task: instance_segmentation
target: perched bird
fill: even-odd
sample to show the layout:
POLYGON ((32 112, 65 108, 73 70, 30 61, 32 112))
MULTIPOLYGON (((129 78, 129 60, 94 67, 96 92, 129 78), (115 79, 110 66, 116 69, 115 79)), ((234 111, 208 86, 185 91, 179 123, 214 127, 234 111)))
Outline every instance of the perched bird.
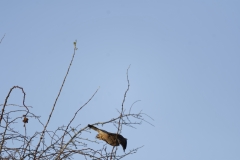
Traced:
POLYGON ((123 148, 124 151, 124 153, 127 146, 127 139, 122 136, 123 135, 108 132, 104 130, 99 129, 96 127, 92 125, 88 125, 88 127, 98 132, 97 136, 95 137, 97 138, 104 141, 110 145, 115 146, 119 146, 119 144, 121 144, 123 148))

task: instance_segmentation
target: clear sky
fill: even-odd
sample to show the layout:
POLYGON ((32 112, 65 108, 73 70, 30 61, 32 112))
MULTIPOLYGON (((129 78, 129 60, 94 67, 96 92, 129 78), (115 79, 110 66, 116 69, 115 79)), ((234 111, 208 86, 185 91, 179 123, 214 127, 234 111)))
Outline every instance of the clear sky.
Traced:
MULTIPOLYGON (((0 1, 0 38, 6 34, 0 46, 0 74, 0 99, 2 104, 10 88, 15 85, 23 87, 27 95, 26 104, 34 107, 32 111, 41 117, 42 122, 46 121, 68 67, 73 51, 73 43, 76 39, 78 49, 70 72, 55 110, 49 129, 55 129, 59 126, 66 125, 77 109, 87 101, 100 85, 100 90, 86 108, 80 112, 73 125, 81 124, 82 128, 89 124, 110 119, 118 114, 116 109, 120 109, 123 96, 127 86, 126 75, 127 68, 131 64, 129 72, 130 88, 126 103, 127 110, 135 100, 141 100, 132 108, 136 112, 142 110, 154 119, 145 118, 156 126, 144 123, 135 129, 124 127, 122 133, 128 140, 128 146, 126 151, 144 145, 137 153, 126 158, 131 159, 194 160, 240 160, 240 154, 240 0, 201 0, 197 1, 189 0, 156 1, 130 0, 112 1, 108 0, 88 1, 24 1, 0 1)), ((20 91, 16 90, 12 93, 9 103, 21 104, 22 96, 20 91)), ((28 132, 39 130, 34 124, 36 120, 30 119, 28 126, 28 132)), ((117 129, 110 125, 104 125, 103 129, 113 132, 117 129)), ((104 143, 94 145, 95 148, 101 148, 104 143)), ((91 132, 88 137, 94 139, 95 133, 91 132)), ((23 130, 22 123, 19 127, 19 131, 23 130)), ((118 153, 122 153, 121 148, 118 153)))

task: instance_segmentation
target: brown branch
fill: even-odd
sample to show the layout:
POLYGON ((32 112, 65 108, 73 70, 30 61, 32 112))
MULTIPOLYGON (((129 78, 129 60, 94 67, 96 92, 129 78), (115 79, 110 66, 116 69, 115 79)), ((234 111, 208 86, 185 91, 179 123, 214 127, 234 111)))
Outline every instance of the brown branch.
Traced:
MULTIPOLYGON (((4 115, 5 109, 5 108, 7 105, 8 98, 10 97, 11 93, 13 90, 13 89, 17 88, 21 90, 23 94, 23 102, 22 100, 23 105, 26 109, 27 110, 26 115, 29 113, 29 109, 28 108, 25 104, 25 98, 26 94, 23 88, 18 86, 13 86, 10 90, 6 98, 5 97, 5 101, 3 105, 0 119, 0 126, 4 115)), ((20 117, 18 117, 13 120, 9 122, 8 121, 8 114, 7 116, 7 120, 4 133, 2 137, 2 141, 0 147, 0 156, 2 151, 2 150, 5 140, 5 135, 9 125, 15 121, 15 120, 19 118, 20 117)), ((9 115, 9 112, 8 113, 9 115)))
MULTIPOLYGON (((127 81, 128 85, 126 91, 125 91, 122 103, 121 112, 119 118, 118 124, 118 128, 116 136, 117 139, 117 135, 121 133, 122 127, 122 122, 121 124, 124 109, 124 105, 126 98, 126 96, 129 90, 130 85, 128 75, 128 71, 131 65, 130 64, 127 70, 127 74, 126 72, 127 76, 127 81)), ((115 156, 116 154, 117 148, 114 153, 114 150, 115 146, 113 146, 111 154, 110 160, 112 160, 113 156, 113 152, 114 154, 115 156)))
POLYGON ((27 110, 26 116, 28 114, 29 110, 27 106, 25 104, 25 97, 26 95, 22 87, 17 86, 13 86, 10 90, 6 98, 5 99, 4 106, 3 104, 2 111, 0 119, 0 126, 1 124, 1 123, 5 109, 5 108, 7 104, 8 99, 13 89, 17 88, 21 90, 22 90, 23 96, 23 105, 27 110))
POLYGON ((47 122, 43 129, 42 134, 39 140, 39 142, 36 148, 34 156, 34 159, 36 159, 36 157, 37 151, 43 138, 47 127, 49 123, 54 110, 57 103, 58 99, 59 98, 63 87, 65 83, 65 81, 67 77, 71 67, 72 63, 74 59, 75 54, 77 49, 78 48, 74 47, 74 52, 70 63, 66 74, 63 81, 57 96, 56 98, 50 114, 47 122))
POLYGON ((124 96, 122 103, 122 105, 120 117, 118 125, 118 129, 117 134, 120 134, 121 132, 122 127, 121 123, 122 117, 124 107, 125 99, 126 101, 126 96, 129 90, 130 85, 128 75, 128 71, 130 67, 130 64, 127 70, 127 74, 126 72, 127 76, 127 79, 128 85, 126 90, 124 96))

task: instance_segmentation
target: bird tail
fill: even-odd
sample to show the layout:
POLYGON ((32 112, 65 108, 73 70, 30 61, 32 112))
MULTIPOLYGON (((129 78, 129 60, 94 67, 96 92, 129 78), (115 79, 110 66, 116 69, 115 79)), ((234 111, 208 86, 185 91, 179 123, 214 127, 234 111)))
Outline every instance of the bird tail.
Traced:
POLYGON ((96 127, 92 125, 88 124, 88 127, 96 131, 100 130, 96 127))

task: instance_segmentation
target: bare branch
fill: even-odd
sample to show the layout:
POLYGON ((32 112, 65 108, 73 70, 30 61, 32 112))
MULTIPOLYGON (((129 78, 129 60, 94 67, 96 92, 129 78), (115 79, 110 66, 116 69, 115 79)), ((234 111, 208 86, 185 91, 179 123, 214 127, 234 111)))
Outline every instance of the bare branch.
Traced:
POLYGON ((69 72, 74 58, 77 48, 75 46, 74 48, 74 52, 70 63, 66 74, 63 81, 57 96, 56 98, 50 114, 47 122, 43 129, 42 134, 39 140, 39 142, 36 148, 34 158, 35 160, 37 152, 41 142, 43 138, 47 127, 49 123, 54 110, 57 103, 59 97, 61 93, 62 89, 64 85, 69 72))

